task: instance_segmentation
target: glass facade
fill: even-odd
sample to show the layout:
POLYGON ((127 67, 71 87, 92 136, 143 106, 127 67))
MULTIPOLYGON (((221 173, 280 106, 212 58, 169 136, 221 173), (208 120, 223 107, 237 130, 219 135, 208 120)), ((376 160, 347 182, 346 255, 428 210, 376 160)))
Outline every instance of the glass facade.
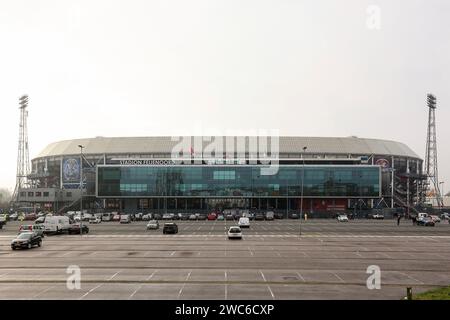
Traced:
POLYGON ((304 197, 325 198, 353 197, 358 198, 378 198, 380 194, 380 168, 376 166, 363 166, 359 165, 349 166, 319 166, 307 165, 303 175, 303 165, 280 165, 277 175, 261 175, 261 166, 244 166, 97 166, 97 197, 121 198, 166 197, 191 197, 212 198, 225 197, 229 198, 276 197, 300 197, 303 177, 304 177, 304 197))

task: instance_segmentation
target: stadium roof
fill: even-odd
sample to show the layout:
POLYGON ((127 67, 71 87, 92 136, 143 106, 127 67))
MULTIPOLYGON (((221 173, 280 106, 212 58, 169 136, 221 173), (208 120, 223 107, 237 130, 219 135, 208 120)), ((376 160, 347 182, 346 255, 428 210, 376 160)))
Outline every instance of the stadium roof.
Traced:
MULTIPOLYGON (((280 154, 284 154, 288 153, 297 154, 301 153, 304 146, 308 147, 305 154, 326 154, 383 155, 402 156, 420 159, 416 153, 403 143, 387 140, 369 139, 353 137, 305 137, 283 136, 279 138, 279 148, 280 154)), ((172 141, 170 137, 164 137, 100 137, 85 139, 79 139, 62 141, 53 143, 47 146, 36 158, 61 156, 68 155, 78 155, 80 152, 79 144, 85 146, 83 153, 88 154, 170 154, 174 146, 180 142, 172 141)), ((202 145, 206 146, 212 142, 205 141, 202 145)))

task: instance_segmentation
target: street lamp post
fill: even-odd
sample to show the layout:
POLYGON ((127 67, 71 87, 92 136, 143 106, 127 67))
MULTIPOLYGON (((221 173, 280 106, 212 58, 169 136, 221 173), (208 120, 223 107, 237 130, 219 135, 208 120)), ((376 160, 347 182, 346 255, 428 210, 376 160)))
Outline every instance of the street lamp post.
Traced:
POLYGON ((307 147, 305 146, 303 147, 302 158, 302 174, 301 193, 301 202, 300 215, 299 232, 299 236, 301 236, 301 223, 303 215, 303 204, 304 186, 305 168, 304 153, 307 149, 307 147))
MULTIPOLYGON (((440 190, 441 192, 442 202, 444 202, 445 195, 444 188, 444 181, 439 182, 439 185, 442 185, 442 189, 440 190)), ((444 203, 443 204, 445 207, 444 203)))
POLYGON ((82 145, 78 145, 78 146, 80 149, 80 234, 82 237, 82 233, 83 223, 82 225, 83 219, 83 150, 84 146, 82 145))

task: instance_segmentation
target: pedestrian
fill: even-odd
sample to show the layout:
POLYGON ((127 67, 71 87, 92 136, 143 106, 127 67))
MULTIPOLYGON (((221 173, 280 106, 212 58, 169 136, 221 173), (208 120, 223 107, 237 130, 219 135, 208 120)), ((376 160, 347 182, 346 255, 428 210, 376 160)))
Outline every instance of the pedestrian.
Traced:
POLYGON ((413 225, 416 225, 416 217, 414 216, 413 215, 412 220, 413 225))
POLYGON ((400 224, 401 216, 399 213, 397 220, 397 226, 401 225, 400 224))

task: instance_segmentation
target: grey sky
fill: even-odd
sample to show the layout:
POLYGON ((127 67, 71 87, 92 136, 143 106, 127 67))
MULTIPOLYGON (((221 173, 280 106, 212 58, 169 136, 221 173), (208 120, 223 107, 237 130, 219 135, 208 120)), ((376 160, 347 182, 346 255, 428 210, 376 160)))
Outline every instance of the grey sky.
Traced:
POLYGON ((79 137, 168 135, 206 133, 229 129, 279 129, 281 134, 307 136, 350 136, 389 139, 404 142, 423 158, 425 150, 427 111, 425 106, 426 94, 432 91, 438 98, 437 117, 440 171, 440 180, 446 180, 445 190, 450 190, 450 151, 448 147, 450 109, 450 2, 446 0, 407 0, 371 1, 359 0, 263 1, 259 0, 221 1, 36 1, 0 0, 0 93, 2 153, 0 160, 0 186, 14 188, 19 116, 17 100, 24 92, 30 96, 29 131, 31 158, 51 142, 79 137), (368 5, 378 5, 381 10, 381 30, 371 30, 366 26, 368 5))

